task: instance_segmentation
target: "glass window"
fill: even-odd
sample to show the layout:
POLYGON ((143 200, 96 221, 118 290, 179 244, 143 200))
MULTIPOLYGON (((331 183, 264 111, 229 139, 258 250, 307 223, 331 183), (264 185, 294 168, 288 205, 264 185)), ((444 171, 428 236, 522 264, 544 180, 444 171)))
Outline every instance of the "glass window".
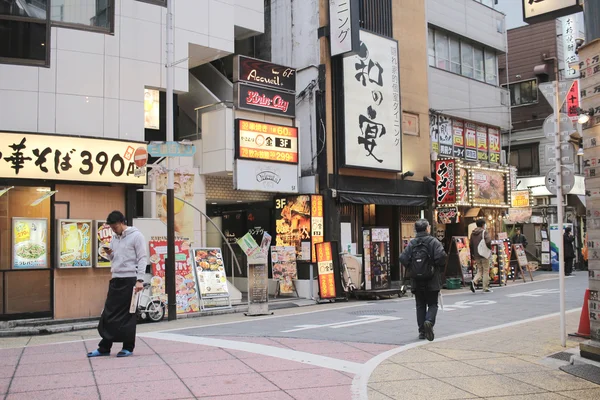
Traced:
POLYGON ((39 19, 45 20, 47 16, 48 0, 0 0, 0 15, 7 15, 39 19))
POLYGON ((428 51, 429 65, 431 66, 435 66, 435 34, 433 29, 429 28, 428 31, 428 51))
POLYGON ((536 144, 514 147, 511 149, 510 158, 510 164, 518 169, 518 176, 532 176, 539 175, 539 161, 538 144, 536 144))
POLYGON ((497 63, 497 58, 495 52, 485 49, 485 72, 486 82, 490 84, 497 85, 497 70, 498 72, 497 63))
POLYGON ((482 48, 477 48, 475 47, 473 51, 474 57, 474 78, 480 81, 484 81, 484 52, 482 48))
POLYGON ((469 43, 461 42, 461 51, 462 71, 462 75, 468 77, 473 78, 474 74, 473 69, 473 47, 469 43))
POLYGON ((511 105, 516 106, 537 103, 538 99, 537 80, 532 80, 511 84, 509 88, 511 97, 511 105))
POLYGON ((459 74, 461 73, 460 68, 461 59, 460 58, 460 43, 458 39, 450 37, 450 70, 455 73, 459 74))
POLYGON ((51 12, 50 16, 52 21, 60 23, 72 24, 98 28, 112 30, 112 24, 114 4, 114 0, 92 0, 82 1, 60 0, 53 0, 51 6, 51 12))
POLYGON ((45 23, 41 23, 0 19, 0 58, 19 59, 37 61, 45 61, 47 57, 47 51, 46 47, 47 41, 47 31, 45 23))
POLYGON ((442 33, 435 31, 435 47, 436 65, 439 69, 449 70, 449 47, 448 36, 442 33))

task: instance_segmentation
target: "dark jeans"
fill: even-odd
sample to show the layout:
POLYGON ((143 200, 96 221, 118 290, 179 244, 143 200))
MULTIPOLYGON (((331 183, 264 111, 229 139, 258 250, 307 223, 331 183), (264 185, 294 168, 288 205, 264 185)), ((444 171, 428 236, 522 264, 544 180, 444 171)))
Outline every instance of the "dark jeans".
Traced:
MULTIPOLYGON (((103 339, 98 343, 98 348, 100 352, 110 352, 111 348, 112 348, 113 342, 109 341, 105 339, 103 339)), ((129 350, 127 351, 133 352, 133 351, 135 347, 135 342, 131 342, 133 343, 123 343, 123 350, 129 350)))
POLYGON ((565 261, 565 275, 569 275, 572 274, 573 268, 573 262, 574 258, 566 258, 565 261))
POLYGON ((425 321, 428 321, 435 325, 436 317, 438 309, 438 301, 439 291, 416 291, 414 294, 416 302, 417 321, 419 329, 419 333, 423 331, 423 325, 425 321))

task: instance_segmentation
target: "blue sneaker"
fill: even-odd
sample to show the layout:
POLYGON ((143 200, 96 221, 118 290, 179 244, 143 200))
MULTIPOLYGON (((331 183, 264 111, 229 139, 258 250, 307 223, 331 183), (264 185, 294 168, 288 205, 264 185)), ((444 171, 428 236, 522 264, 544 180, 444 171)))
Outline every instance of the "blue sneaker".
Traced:
POLYGON ((110 352, 100 352, 99 350, 95 350, 86 354, 88 358, 97 357, 110 356, 110 352))
POLYGON ((121 358, 122 357, 128 357, 134 354, 130 351, 126 350, 121 350, 117 355, 117 357, 121 358))

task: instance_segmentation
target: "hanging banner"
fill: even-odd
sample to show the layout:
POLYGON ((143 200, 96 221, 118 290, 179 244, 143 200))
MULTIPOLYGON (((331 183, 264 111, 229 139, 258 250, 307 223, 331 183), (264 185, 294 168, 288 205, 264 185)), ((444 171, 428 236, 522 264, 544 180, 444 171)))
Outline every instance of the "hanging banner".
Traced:
POLYGON ((487 127, 479 125, 477 127, 477 147, 478 161, 485 162, 489 161, 488 152, 488 142, 487 127))
POLYGON ((498 164, 500 163, 501 151, 500 133, 499 129, 495 128, 488 128, 489 148, 489 162, 498 164))
POLYGON ((113 238, 114 233, 108 224, 103 221, 95 221, 96 225, 97 250, 96 263, 96 267, 110 267, 111 263, 106 250, 110 249, 110 245, 113 238))
MULTIPOLYGON (((186 205, 185 201, 193 204, 194 198, 194 186, 195 174, 192 172, 180 172, 176 171, 174 175, 174 184, 175 200, 174 204, 175 220, 175 231, 177 236, 188 238, 194 238, 194 221, 197 217, 193 208, 186 205)), ((167 220, 167 195, 156 193, 156 200, 157 216, 166 226, 167 220)), ((155 175, 156 183, 156 190, 159 192, 166 192, 167 187, 168 173, 165 171, 155 175)))
POLYGON ((465 159, 469 161, 478 161, 477 144, 477 136, 476 127, 473 123, 465 122, 465 143, 466 141, 465 148, 465 159))
POLYGON ((284 247, 272 246, 271 249, 272 271, 272 278, 278 282, 280 289, 280 293, 285 294, 289 294, 294 293, 294 287, 293 280, 297 280, 297 269, 295 252, 295 248, 290 246, 284 247))
POLYGON ((455 174, 455 160, 442 160, 440 161, 436 161, 436 175, 435 179, 436 187, 436 204, 452 204, 456 203, 455 174))
POLYGON ((323 242, 316 245, 319 281, 319 297, 322 299, 330 299, 336 297, 336 291, 334 273, 334 266, 332 248, 330 242, 323 242))
POLYGON ((44 268, 48 268, 48 226, 47 219, 27 218, 13 218, 12 222, 13 234, 13 269, 44 268))
POLYGON ((439 132, 439 156, 449 157, 453 157, 453 137, 452 122, 449 118, 445 116, 439 115, 437 119, 437 123, 439 132))
POLYGON ((511 207, 514 208, 530 207, 530 191, 528 190, 522 190, 518 191, 512 191, 511 194, 511 207))
POLYGON ((465 159, 465 147, 464 126, 464 122, 460 121, 453 120, 452 124, 453 130, 453 157, 456 159, 465 159))

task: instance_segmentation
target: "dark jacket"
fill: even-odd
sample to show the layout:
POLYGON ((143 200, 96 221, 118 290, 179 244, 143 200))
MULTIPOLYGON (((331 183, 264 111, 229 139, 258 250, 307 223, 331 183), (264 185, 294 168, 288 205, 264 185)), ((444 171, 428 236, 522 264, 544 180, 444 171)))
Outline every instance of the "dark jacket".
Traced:
POLYGON ((575 258, 575 252, 573 244, 574 244, 574 236, 567 234, 569 233, 564 233, 563 237, 564 251, 564 258, 567 259, 571 259, 575 258))
POLYGON ((517 235, 514 235, 512 239, 512 244, 523 244, 524 247, 527 247, 528 245, 527 239, 526 239, 525 235, 521 234, 517 235))
MULTIPOLYGON (((400 263, 406 267, 410 267, 412 256, 412 250, 418 241, 422 240, 430 249, 430 256, 436 266, 434 276, 428 281, 417 281, 411 278, 411 289, 414 293, 415 290, 436 291, 440 291, 442 286, 441 281, 442 270, 445 268, 447 255, 441 243, 435 238, 429 235, 425 232, 417 233, 416 238, 411 241, 400 256, 400 263)), ((411 273, 409 269, 407 273, 411 273)))
POLYGON ((472 259, 478 260, 483 259, 479 254, 477 249, 481 240, 485 240, 485 242, 488 248, 491 248, 491 238, 487 230, 483 230, 485 229, 478 227, 471 233, 470 244, 470 250, 472 259))

